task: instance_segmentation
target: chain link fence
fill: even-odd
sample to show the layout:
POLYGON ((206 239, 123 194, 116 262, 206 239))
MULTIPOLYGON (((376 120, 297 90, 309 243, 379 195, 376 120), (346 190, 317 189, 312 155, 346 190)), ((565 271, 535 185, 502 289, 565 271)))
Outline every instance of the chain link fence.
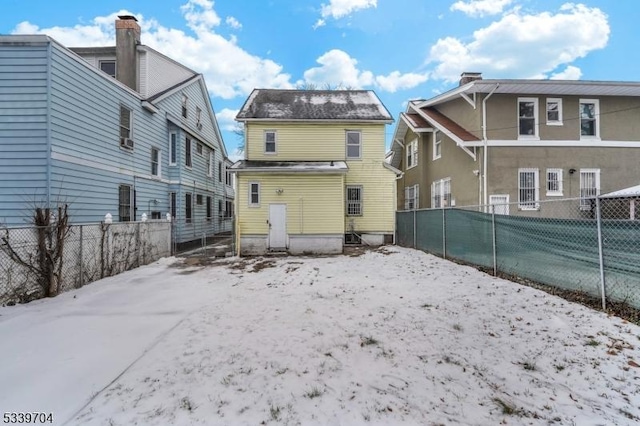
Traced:
POLYGON ((640 207, 640 197, 629 197, 582 199, 565 199, 532 203, 521 205, 517 203, 406 211, 397 211, 397 245, 415 248, 444 257, 475 265, 495 275, 505 274, 566 290, 579 292, 602 299, 603 309, 608 301, 625 303, 640 310, 640 207))
POLYGON ((95 224, 70 225, 61 229, 55 224, 45 227, 21 227, 0 229, 0 305, 25 302, 77 288, 99 279, 117 274, 152 262, 162 257, 171 255, 172 246, 171 235, 172 223, 165 221, 148 221, 144 222, 103 223, 95 224))
POLYGON ((186 220, 174 220, 173 233, 173 253, 182 253, 195 250, 198 250, 205 256, 223 257, 235 254, 235 221, 234 217, 228 217, 220 216, 220 217, 186 220))

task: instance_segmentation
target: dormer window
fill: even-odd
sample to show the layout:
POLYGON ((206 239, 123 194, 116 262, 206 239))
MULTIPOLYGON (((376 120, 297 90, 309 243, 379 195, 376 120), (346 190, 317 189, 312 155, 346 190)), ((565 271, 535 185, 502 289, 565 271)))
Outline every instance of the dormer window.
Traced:
POLYGON ((182 98, 182 117, 187 118, 188 114, 188 97, 185 95, 183 95, 182 98))
POLYGON ((101 60, 103 61, 99 61, 99 67, 101 70, 109 75, 114 78, 116 77, 116 64, 115 60, 101 60))

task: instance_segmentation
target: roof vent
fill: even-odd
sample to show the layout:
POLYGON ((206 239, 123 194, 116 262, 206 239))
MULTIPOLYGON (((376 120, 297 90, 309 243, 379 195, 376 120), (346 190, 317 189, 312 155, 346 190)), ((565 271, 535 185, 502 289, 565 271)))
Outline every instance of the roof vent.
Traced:
POLYGON ((461 74, 461 78, 459 82, 459 86, 462 86, 473 81, 478 80, 482 80, 482 73, 478 72, 464 72, 461 74))

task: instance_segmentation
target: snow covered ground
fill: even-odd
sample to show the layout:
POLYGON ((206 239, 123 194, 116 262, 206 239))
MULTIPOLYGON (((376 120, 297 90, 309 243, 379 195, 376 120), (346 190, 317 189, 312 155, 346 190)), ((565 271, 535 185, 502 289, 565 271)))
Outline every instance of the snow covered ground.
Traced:
POLYGON ((165 424, 250 425, 262 424, 345 425, 527 424, 628 425, 640 422, 640 327, 525 286, 490 276, 411 249, 386 247, 357 256, 227 259, 213 262, 170 258, 87 286, 80 290, 21 306, 0 308, 0 408, 4 411, 52 411, 55 424, 93 424, 98 425, 165 424))

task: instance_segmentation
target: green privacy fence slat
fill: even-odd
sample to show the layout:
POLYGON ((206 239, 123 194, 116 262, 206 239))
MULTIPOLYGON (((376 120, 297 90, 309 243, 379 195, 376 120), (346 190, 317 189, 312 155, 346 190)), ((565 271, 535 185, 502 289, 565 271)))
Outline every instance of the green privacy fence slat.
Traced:
POLYGON ((485 267, 493 267, 493 252, 492 248, 493 242, 491 215, 486 214, 475 211, 470 211, 454 209, 445 210, 446 222, 446 251, 447 257, 455 258, 470 263, 485 267))
POLYGON ((406 247, 414 247, 414 211, 408 211, 404 212, 396 212, 396 228, 397 232, 396 239, 396 243, 401 246, 406 247))
POLYGON ((416 248, 428 252, 444 256, 443 247, 443 210, 422 210, 416 212, 416 248))
MULTIPOLYGON (((498 215, 493 215, 477 211, 458 209, 420 210, 397 213, 397 241, 400 246, 414 247, 414 212, 415 216, 415 248, 442 256, 446 246, 446 257, 456 259, 487 268, 492 268, 494 248, 493 242, 495 222, 495 247, 497 271, 513 275, 563 289, 583 292, 595 297, 601 297, 601 288, 597 221, 593 219, 567 219, 498 215)), ((601 220, 603 258, 606 298, 611 301, 624 302, 640 310, 640 220, 601 220)))

